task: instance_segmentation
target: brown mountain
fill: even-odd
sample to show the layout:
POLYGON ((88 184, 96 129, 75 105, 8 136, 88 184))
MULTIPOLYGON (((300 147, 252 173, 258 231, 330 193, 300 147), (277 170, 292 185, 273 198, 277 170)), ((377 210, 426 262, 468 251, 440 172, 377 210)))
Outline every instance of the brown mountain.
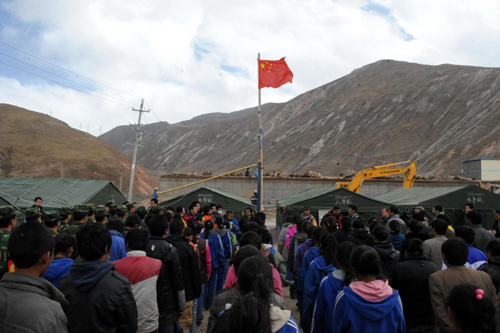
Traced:
MULTIPOLYGON (((429 66, 390 60, 382 60, 355 70, 350 74, 325 85, 307 92, 285 103, 264 105, 264 157, 266 172, 279 169, 282 174, 297 173, 313 170, 329 176, 352 169, 357 170, 376 165, 416 159, 418 173, 440 175, 461 173, 461 161, 471 158, 500 156, 500 125, 498 111, 500 104, 500 69, 450 65, 429 66)), ((139 161, 150 170, 159 173, 177 173, 210 170, 216 174, 254 163, 258 160, 258 123, 256 107, 228 114, 208 114, 143 135, 145 148, 139 151, 139 161)), ((129 147, 123 151, 130 155, 133 150, 129 147)))
MULTIPOLYGON (((104 180, 114 181, 119 188, 120 172, 123 172, 122 191, 128 192, 130 176, 131 161, 129 157, 108 143, 87 133, 73 129, 65 123, 47 115, 31 111, 7 104, 0 104, 0 174, 4 177, 68 178, 104 180)), ((134 184, 134 193, 151 194, 159 181, 141 166, 137 166, 134 184)))

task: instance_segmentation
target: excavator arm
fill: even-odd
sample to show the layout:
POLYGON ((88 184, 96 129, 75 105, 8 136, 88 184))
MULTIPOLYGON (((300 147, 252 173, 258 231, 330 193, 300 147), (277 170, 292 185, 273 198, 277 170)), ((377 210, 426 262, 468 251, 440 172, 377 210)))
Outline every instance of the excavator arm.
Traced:
POLYGON ((367 169, 361 171, 357 173, 353 179, 349 182, 337 182, 337 188, 346 188, 354 192, 359 193, 363 181, 369 179, 379 177, 387 176, 397 174, 405 174, 404 183, 403 188, 412 188, 416 174, 416 166, 414 161, 408 161, 404 162, 396 163, 380 166, 377 166, 367 169), (405 168, 393 168, 397 165, 409 163, 409 166, 405 168))

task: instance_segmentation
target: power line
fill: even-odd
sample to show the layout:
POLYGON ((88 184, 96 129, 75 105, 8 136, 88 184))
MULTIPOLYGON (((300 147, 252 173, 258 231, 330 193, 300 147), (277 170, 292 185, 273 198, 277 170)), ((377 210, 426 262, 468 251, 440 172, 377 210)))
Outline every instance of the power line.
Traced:
POLYGON ((38 77, 57 84, 60 85, 67 87, 71 89, 76 90, 95 97, 100 98, 107 101, 122 105, 127 107, 131 107, 128 105, 112 100, 84 91, 70 86, 56 81, 42 76, 22 69, 6 63, 1 61, 0 60, 0 64, 2 64, 10 67, 15 69, 38 77))
MULTIPOLYGON (((157 113, 155 113, 151 110, 151 112, 156 119, 160 122, 162 122, 160 118, 155 114, 157 113)), ((150 107, 150 109, 152 109, 152 107, 146 102, 145 102, 148 107, 150 107)))
POLYGON ((136 98, 140 98, 140 97, 112 87, 108 85, 99 82, 90 78, 77 73, 50 62, 39 57, 24 51, 20 49, 10 45, 0 40, 0 44, 2 44, 13 49, 30 56, 35 58, 46 63, 61 69, 73 74, 77 75, 81 77, 96 83, 106 87, 120 92, 136 98))
POLYGON ((37 69, 44 72, 59 78, 77 85, 90 90, 111 98, 113 98, 123 102, 128 103, 132 106, 134 106, 134 104, 130 102, 99 91, 95 89, 86 86, 73 81, 65 78, 61 76, 33 65, 6 54, 2 52, 0 52, 0 54, 29 66, 37 69))

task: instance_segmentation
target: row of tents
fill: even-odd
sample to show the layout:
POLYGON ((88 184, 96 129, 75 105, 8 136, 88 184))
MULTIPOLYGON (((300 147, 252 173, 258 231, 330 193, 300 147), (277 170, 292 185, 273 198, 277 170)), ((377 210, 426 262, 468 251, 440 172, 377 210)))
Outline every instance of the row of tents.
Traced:
MULTIPOLYGON (((485 228, 490 228, 494 222, 494 211, 500 208, 500 196, 477 186, 425 188, 400 189, 370 198, 342 188, 338 189, 326 188, 314 188, 277 201, 276 206, 276 226, 280 229, 287 216, 303 213, 304 206, 309 206, 312 214, 319 221, 324 214, 335 206, 339 206, 345 214, 350 204, 358 206, 358 214, 366 221, 373 216, 381 220, 381 209, 396 205, 401 212, 410 215, 418 205, 424 207, 426 216, 430 220, 435 217, 432 213, 434 206, 443 206, 445 214, 452 218, 455 226, 460 225, 464 222, 464 204, 471 203, 482 214, 485 228)), ((121 203, 127 201, 121 192, 109 181, 50 178, 41 179, 33 178, 0 178, 0 205, 11 205, 19 208, 20 212, 24 209, 32 206, 34 198, 38 196, 43 198, 43 207, 52 208, 90 203, 96 205, 103 205, 109 202, 121 203)), ((247 207, 256 209, 249 199, 214 188, 199 187, 187 193, 160 203, 161 207, 176 206, 188 207, 193 201, 199 201, 202 206, 212 202, 222 205, 225 209, 233 211, 236 218, 240 218, 247 207)))

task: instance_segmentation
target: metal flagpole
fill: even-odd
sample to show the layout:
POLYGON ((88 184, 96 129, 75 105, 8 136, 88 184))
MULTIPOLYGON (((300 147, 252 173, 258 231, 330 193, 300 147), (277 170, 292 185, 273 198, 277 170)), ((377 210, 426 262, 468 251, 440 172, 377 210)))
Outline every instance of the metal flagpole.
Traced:
MULTIPOLYGON (((261 90, 259 87, 258 92, 258 105, 259 127, 259 142, 260 160, 258 164, 258 205, 257 209, 259 212, 263 210, 263 204, 262 206, 263 196, 263 130, 262 121, 261 98, 261 90)), ((260 77, 260 66, 259 68, 260 53, 258 53, 258 74, 260 77)))

